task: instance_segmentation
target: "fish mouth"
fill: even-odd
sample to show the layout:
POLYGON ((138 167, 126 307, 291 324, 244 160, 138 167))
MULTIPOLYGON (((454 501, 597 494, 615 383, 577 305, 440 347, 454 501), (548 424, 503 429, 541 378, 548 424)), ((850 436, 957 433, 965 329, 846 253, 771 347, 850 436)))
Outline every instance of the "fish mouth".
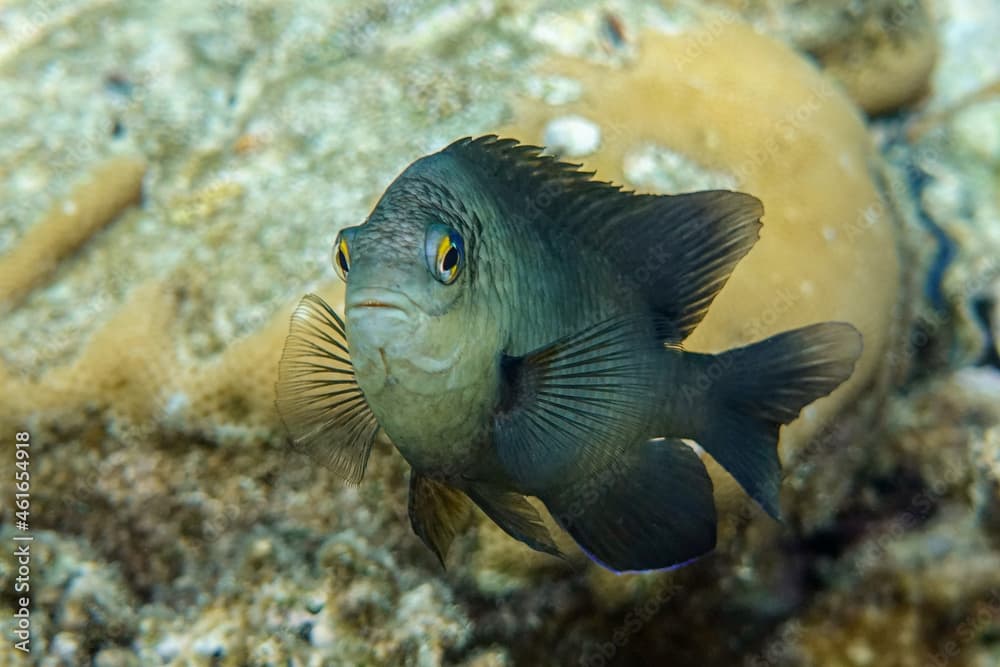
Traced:
POLYGON ((348 342, 351 348, 351 357, 357 374, 370 378, 368 382, 377 382, 372 378, 379 377, 384 385, 391 374, 389 361, 406 353, 401 348, 407 345, 419 323, 418 310, 413 302, 405 295, 400 292, 383 288, 363 288, 349 291, 346 301, 346 327, 348 342))
POLYGON ((404 294, 391 290, 385 289, 365 288, 352 295, 347 301, 346 308, 348 312, 361 310, 365 311, 382 310, 390 312, 395 311, 399 314, 409 316, 413 311, 416 305, 404 294))

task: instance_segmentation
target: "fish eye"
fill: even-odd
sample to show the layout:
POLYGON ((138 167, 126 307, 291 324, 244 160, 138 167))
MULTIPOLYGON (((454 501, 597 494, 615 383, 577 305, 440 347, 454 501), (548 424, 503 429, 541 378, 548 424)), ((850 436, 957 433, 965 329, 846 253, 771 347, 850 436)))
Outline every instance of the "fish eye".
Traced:
POLYGON ((450 284, 455 281, 464 263, 464 241, 461 235, 453 229, 441 224, 434 223, 428 226, 425 241, 425 256, 430 273, 440 282, 444 284, 450 284))
POLYGON ((346 238, 342 231, 338 236, 334 246, 333 264, 336 271, 341 280, 347 282, 347 276, 350 270, 350 253, 346 238))

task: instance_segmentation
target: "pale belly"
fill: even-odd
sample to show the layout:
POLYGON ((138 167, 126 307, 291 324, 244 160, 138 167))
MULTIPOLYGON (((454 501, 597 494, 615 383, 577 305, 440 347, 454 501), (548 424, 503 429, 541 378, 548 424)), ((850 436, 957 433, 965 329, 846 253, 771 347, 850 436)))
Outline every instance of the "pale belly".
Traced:
POLYGON ((480 392, 465 387, 434 391, 430 383, 424 383, 418 392, 389 375, 385 383, 367 399, 372 411, 382 428, 402 455, 415 470, 429 477, 452 481, 460 486, 462 480, 488 481, 494 482, 504 478, 491 442, 491 418, 494 401, 480 392))

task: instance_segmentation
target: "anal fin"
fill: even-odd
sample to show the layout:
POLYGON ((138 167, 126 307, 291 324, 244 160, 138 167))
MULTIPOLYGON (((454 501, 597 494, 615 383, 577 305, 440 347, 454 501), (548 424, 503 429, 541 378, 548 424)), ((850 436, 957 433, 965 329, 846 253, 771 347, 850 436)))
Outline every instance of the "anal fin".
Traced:
POLYGON ((716 542, 716 517, 711 479, 697 454, 680 440, 655 439, 632 445, 621 452, 599 471, 587 477, 571 477, 564 486, 541 498, 555 519, 593 560, 616 572, 655 570, 683 565, 712 550, 716 542))

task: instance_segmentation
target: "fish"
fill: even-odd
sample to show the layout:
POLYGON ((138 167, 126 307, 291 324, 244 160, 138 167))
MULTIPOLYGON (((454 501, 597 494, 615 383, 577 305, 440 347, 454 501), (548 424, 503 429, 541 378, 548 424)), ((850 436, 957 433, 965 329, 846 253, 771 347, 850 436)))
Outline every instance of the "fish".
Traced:
POLYGON ((530 497, 540 501, 552 518, 594 562, 616 573, 669 569, 690 563, 716 548, 717 521, 712 482, 693 443, 725 469, 766 513, 780 521, 778 433, 810 403, 830 393, 850 377, 863 346, 861 333, 848 322, 818 322, 717 354, 686 351, 683 342, 699 324, 734 269, 759 238, 764 205, 750 194, 719 189, 671 195, 635 193, 514 139, 490 135, 459 140, 410 164, 387 188, 363 223, 340 230, 331 249, 334 268, 346 285, 344 318, 315 294, 305 295, 294 312, 279 367, 275 401, 292 445, 352 484, 361 483, 374 442, 383 434, 410 465, 408 512, 412 530, 444 566, 449 548, 476 506, 511 537, 538 551, 565 558, 530 497))

